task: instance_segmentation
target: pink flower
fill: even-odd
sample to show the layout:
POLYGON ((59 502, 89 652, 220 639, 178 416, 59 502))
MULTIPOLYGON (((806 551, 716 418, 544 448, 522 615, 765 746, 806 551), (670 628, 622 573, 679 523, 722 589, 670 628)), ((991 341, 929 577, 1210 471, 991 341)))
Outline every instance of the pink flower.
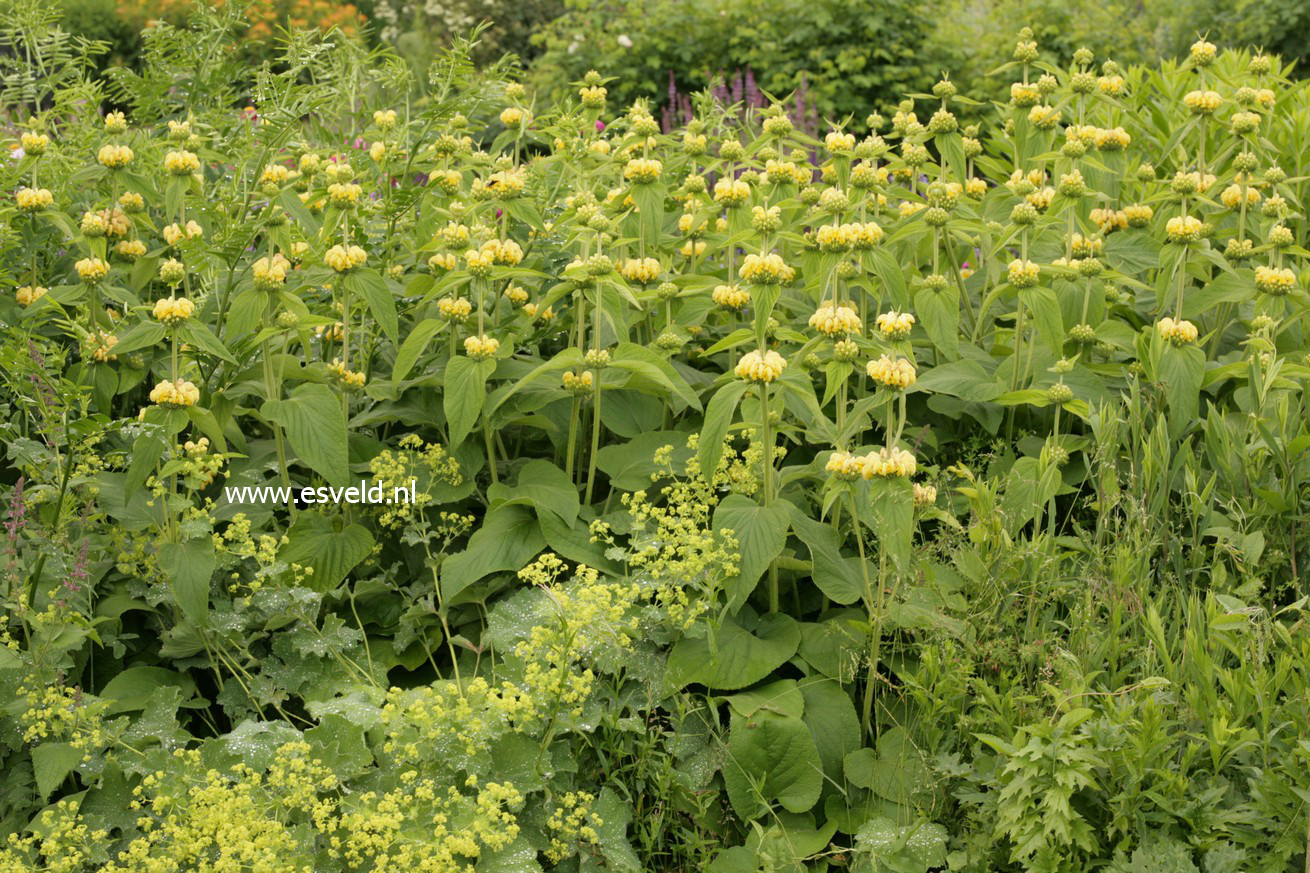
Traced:
POLYGON ((596 124, 596 130, 599 132, 604 130, 606 126, 604 122, 598 119, 595 124, 596 124))

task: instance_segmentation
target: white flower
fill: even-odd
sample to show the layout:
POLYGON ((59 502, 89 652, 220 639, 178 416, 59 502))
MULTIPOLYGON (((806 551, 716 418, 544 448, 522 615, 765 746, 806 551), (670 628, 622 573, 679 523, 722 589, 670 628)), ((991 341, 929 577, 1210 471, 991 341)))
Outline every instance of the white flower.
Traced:
POLYGON ((616 42, 623 48, 628 49, 633 47, 633 41, 625 34, 621 34, 616 38, 616 42))

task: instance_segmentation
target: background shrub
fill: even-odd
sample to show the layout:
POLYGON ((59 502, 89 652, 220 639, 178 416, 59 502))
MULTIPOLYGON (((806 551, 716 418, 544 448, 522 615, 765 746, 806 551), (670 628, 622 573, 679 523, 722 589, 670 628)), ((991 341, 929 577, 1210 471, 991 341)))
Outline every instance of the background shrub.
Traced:
POLYGON ((719 73, 730 74, 750 68, 760 88, 781 98, 806 83, 821 116, 836 121, 851 117, 855 129, 865 129, 865 118, 871 109, 888 109, 904 91, 924 91, 950 64, 953 53, 930 39, 933 24, 924 6, 903 0, 765 0, 759 3, 748 0, 642 0, 632 3, 603 0, 569 0, 564 14, 552 21, 538 38, 545 48, 529 75, 543 97, 552 98, 569 91, 568 83, 594 68, 619 78, 608 87, 620 105, 639 97, 651 97, 661 104, 667 99, 670 72, 680 91, 701 90, 719 73))
POLYGON ((482 22, 490 22, 490 26, 481 34, 471 56, 477 63, 490 63, 505 53, 511 53, 523 59, 529 59, 541 51, 531 40, 532 35, 565 10, 560 0, 451 0, 439 3, 426 3, 409 0, 376 0, 364 6, 381 40, 395 46, 400 53, 423 67, 438 47, 447 45, 482 22))

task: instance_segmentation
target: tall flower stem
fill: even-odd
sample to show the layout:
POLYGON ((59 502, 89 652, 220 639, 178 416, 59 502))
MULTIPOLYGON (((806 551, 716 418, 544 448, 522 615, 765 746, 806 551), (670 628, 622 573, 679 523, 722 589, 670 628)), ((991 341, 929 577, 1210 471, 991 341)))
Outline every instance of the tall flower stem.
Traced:
POLYGON ((588 460, 588 472, 584 503, 588 505, 591 503, 594 485, 596 466, 596 460, 600 442, 602 393, 601 378, 602 370, 597 370, 593 388, 592 433, 591 444, 588 460))
MULTIPOLYGON (((265 382, 266 399, 272 401, 280 399, 279 381, 275 376, 271 352, 270 338, 265 336, 262 342, 263 371, 265 382)), ((284 438, 281 426, 275 422, 270 422, 275 441, 281 481, 284 487, 290 486, 284 438)), ((270 292, 267 296, 265 324, 273 324, 273 314, 274 296, 270 292)), ((297 511, 294 502, 290 505, 293 517, 297 511)), ((174 344, 176 350, 176 337, 174 337, 174 344)), ((176 361, 174 367, 176 372, 176 361)))
POLYGON ((575 395, 567 444, 565 472, 569 479, 573 481, 575 461, 577 452, 577 433, 581 410, 581 395, 575 395))
MULTIPOLYGON (((870 577, 862 526, 854 502, 854 497, 850 496, 850 512, 855 533, 863 585, 863 597, 871 629, 878 623, 878 610, 872 581, 870 577)), ((873 694, 876 681, 879 655, 881 630, 880 625, 877 634, 871 633, 869 659, 866 675, 866 685, 862 704, 861 727, 861 736, 867 736, 871 728, 873 694)), ((878 595, 882 594, 880 583, 878 595)))
POLYGON ((846 412, 848 389, 848 380, 844 377, 838 385, 836 401, 836 423, 838 438, 837 449, 845 451, 847 442, 844 434, 846 423, 846 412))
MULTIPOLYGON (((773 496, 773 439, 771 429, 769 401, 769 383, 759 382, 759 400, 761 411, 761 445, 763 450, 762 491, 763 504, 766 508, 771 505, 773 496)), ((779 611, 779 587, 776 567, 769 565, 769 612, 779 611)))

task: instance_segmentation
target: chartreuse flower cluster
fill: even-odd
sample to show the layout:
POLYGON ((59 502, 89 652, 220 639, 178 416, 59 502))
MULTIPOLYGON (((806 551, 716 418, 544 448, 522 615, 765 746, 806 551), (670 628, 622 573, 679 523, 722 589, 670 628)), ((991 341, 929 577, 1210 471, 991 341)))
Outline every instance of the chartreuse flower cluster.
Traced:
POLYGON ((443 786, 410 770, 402 774, 403 787, 386 792, 364 792, 336 822, 340 834, 333 837, 330 856, 344 861, 347 869, 407 869, 435 873, 474 873, 477 860, 485 853, 500 851, 514 843, 521 831, 517 816, 524 805, 524 797, 510 782, 480 782, 476 776, 469 776, 461 789, 453 785, 443 786))
POLYGON ((102 716, 108 706, 106 702, 87 698, 77 689, 65 686, 48 685, 39 690, 18 688, 19 699, 25 706, 19 715, 22 741, 29 744, 67 741, 73 748, 89 753, 102 747, 106 741, 102 727, 102 716))
POLYGON ((595 568, 579 565, 565 583, 556 581, 564 569, 555 556, 548 554, 519 573, 521 580, 542 586, 549 600, 546 622, 536 626, 514 647, 514 654, 523 664, 523 681, 528 693, 548 714, 565 713, 575 718, 580 717, 592 691, 597 674, 593 668, 597 658, 610 654, 627 652, 638 629, 638 621, 632 607, 653 594, 633 581, 605 579, 595 568))
POLYGON ((591 807, 596 798, 588 792, 570 791, 561 796, 546 824, 551 843, 544 853, 552 863, 559 863, 577 854, 580 846, 594 845, 600 840, 598 829, 604 825, 603 819, 592 811, 591 807))
POLYGON ((530 691, 525 691, 506 681, 494 688, 482 677, 476 677, 462 687, 453 681, 404 691, 392 689, 382 710, 382 722, 387 738, 382 750, 400 762, 411 764, 432 757, 447 761, 473 761, 488 754, 499 739, 537 721, 544 715, 540 704, 530 691))
POLYGON ((49 873, 80 873, 101 859, 104 844, 110 839, 108 830, 88 825, 78 812, 77 804, 69 800, 61 800, 51 807, 43 810, 34 822, 35 827, 23 834, 11 833, 6 845, 0 849, 0 873, 29 873, 39 870, 49 873))
MULTIPOLYGON (((623 495, 628 536, 622 545, 608 522, 598 520, 591 523, 592 541, 605 543, 639 573, 646 586, 641 597, 650 599, 674 626, 687 630, 710 606, 725 580, 739 572, 738 542, 731 530, 715 529, 711 517, 722 490, 729 489, 742 494, 754 494, 759 488, 758 470, 762 462, 762 448, 754 444, 744 452, 726 451, 711 477, 704 476, 695 456, 675 470, 672 445, 657 450, 653 459, 660 472, 652 474, 652 482, 663 482, 655 498, 643 490, 623 495)), ((695 436, 688 441, 688 447, 696 448, 695 436)))
POLYGON ((330 794, 340 783, 320 760, 310 757, 310 746, 300 741, 280 746, 266 774, 239 762, 227 772, 206 768, 197 750, 176 750, 177 766, 146 775, 134 790, 133 809, 140 811, 137 825, 144 835, 131 841, 104 870, 109 873, 132 870, 167 871, 202 868, 223 863, 236 863, 245 868, 296 871, 312 869, 313 846, 303 827, 295 827, 285 818, 288 812, 324 826, 330 823, 335 804, 330 794))

